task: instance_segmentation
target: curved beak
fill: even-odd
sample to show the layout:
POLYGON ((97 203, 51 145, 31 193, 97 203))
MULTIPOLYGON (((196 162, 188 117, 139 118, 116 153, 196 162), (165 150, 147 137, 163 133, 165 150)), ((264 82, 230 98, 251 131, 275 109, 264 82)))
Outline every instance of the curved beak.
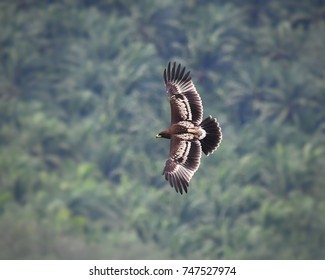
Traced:
POLYGON ((162 135, 158 134, 157 133, 156 138, 161 138, 161 136, 162 135))

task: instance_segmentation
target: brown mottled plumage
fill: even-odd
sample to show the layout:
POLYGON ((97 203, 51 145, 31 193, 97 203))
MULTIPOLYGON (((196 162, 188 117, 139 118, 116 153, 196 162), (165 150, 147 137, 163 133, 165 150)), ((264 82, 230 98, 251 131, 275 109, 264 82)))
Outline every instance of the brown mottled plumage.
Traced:
POLYGON ((164 80, 168 97, 171 105, 171 126, 167 129, 159 133, 156 137, 160 137, 170 139, 170 152, 163 171, 165 178, 176 191, 182 194, 188 190, 190 180, 199 167, 202 152, 207 155, 211 154, 219 147, 222 137, 221 129, 216 119, 210 116, 203 120, 203 108, 201 99, 190 77, 190 71, 186 72, 184 67, 174 62, 172 66, 170 62, 164 72, 164 80))

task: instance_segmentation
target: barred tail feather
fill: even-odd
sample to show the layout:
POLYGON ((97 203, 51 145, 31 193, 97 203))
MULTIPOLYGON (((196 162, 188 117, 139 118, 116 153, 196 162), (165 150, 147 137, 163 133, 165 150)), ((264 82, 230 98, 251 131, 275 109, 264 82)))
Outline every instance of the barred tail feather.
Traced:
POLYGON ((219 124, 216 119, 210 116, 208 117, 202 121, 201 126, 206 132, 206 136, 202 139, 200 140, 202 148, 203 153, 207 155, 207 156, 214 152, 219 146, 221 142, 222 138, 222 133, 219 124))

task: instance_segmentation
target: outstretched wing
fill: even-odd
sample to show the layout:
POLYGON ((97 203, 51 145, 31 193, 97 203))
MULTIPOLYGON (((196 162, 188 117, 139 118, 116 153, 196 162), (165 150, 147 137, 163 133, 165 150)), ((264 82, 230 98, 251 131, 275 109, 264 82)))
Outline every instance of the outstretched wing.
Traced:
POLYGON ((164 72, 164 79, 167 93, 170 101, 171 109, 171 123, 174 124, 180 121, 185 121, 183 120, 191 121, 198 126, 202 121, 203 115, 203 108, 201 99, 191 79, 189 70, 186 74, 185 71, 185 67, 182 68, 180 63, 176 68, 176 62, 173 63, 172 68, 170 61, 168 65, 164 72))
POLYGON ((194 174, 197 170, 200 164, 201 152, 201 145, 199 141, 191 141, 183 140, 176 135, 171 137, 171 138, 169 159, 166 162, 164 170, 162 174, 165 175, 165 179, 169 182, 171 186, 175 188, 176 192, 183 194, 183 190, 187 194, 187 189, 189 185, 189 182, 194 174))

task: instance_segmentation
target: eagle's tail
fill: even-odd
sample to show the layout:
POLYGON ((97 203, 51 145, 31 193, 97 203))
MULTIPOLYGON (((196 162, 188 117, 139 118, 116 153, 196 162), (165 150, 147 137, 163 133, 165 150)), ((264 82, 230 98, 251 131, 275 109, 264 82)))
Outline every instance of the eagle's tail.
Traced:
POLYGON ((221 142, 222 138, 222 133, 219 124, 216 119, 210 116, 208 117, 202 121, 201 126, 205 131, 206 132, 206 136, 202 139, 200 140, 202 148, 202 150, 207 156, 215 151, 219 146, 221 142))

